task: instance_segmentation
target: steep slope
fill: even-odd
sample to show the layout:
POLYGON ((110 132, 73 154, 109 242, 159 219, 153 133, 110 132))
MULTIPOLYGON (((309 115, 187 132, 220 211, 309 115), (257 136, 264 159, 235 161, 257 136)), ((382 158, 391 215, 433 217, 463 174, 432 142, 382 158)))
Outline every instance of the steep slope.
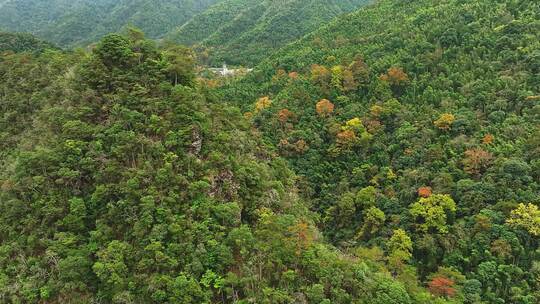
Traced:
POLYGON ((255 0, 227 0, 216 4, 210 7, 205 11, 195 16, 188 22, 169 34, 169 38, 179 43, 186 45, 194 45, 207 39, 228 23, 232 22, 241 12, 255 6, 262 2, 255 0))
MULTIPOLYGON (((286 157, 308 186, 306 192, 315 200, 314 207, 320 214, 323 231, 336 244, 346 247, 380 246, 390 253, 393 249, 387 241, 395 229, 403 229, 413 240, 413 256, 410 263, 436 296, 465 299, 466 304, 481 300, 487 303, 533 303, 540 298, 538 253, 540 224, 540 55, 540 3, 536 1, 449 0, 382 1, 343 17, 276 53, 245 79, 224 89, 224 97, 241 106, 253 123, 282 156, 286 157)), ((398 274, 409 260, 406 255, 393 261, 398 274)))
POLYGON ((344 13, 349 12, 368 2, 367 0, 325 1, 317 0, 313 1, 297 0, 276 1, 232 0, 227 0, 211 7, 191 20, 169 36, 172 40, 189 45, 197 44, 206 47, 213 64, 225 61, 236 64, 252 65, 258 62, 282 46, 287 44, 316 29, 322 24, 330 22, 333 18, 344 13))
MULTIPOLYGON (((30 32, 42 38, 50 38, 42 33, 58 26, 64 18, 79 11, 92 8, 93 13, 86 16, 89 22, 94 21, 102 15, 99 13, 101 7, 111 7, 115 1, 109 0, 99 0, 95 1, 81 0, 53 0, 49 1, 41 0, 6 0, 0 7, 0 28, 10 31, 17 32, 30 32)), ((83 23, 88 22, 85 20, 79 20, 83 23)))
POLYGON ((89 54, 53 52, 32 55, 8 53, 0 55, 0 274, 0 298, 3 303, 281 303, 335 303, 412 304, 415 297, 430 299, 415 283, 405 285, 391 276, 380 261, 383 257, 377 250, 370 255, 344 255, 323 243, 296 188, 296 178, 282 159, 265 150, 260 138, 237 109, 221 102, 194 81, 193 54, 184 48, 175 46, 159 51, 152 42, 142 40, 140 35, 126 36, 107 35, 89 54))
POLYGON ((140 0, 122 0, 118 1, 108 0, 77 0, 73 1, 55 0, 50 1, 38 0, 9 0, 0 7, 0 27, 11 31, 30 32, 38 36, 63 46, 77 46, 95 42, 107 33, 119 31, 129 25, 139 27, 152 38, 160 38, 170 30, 183 24, 193 16, 199 13, 220 0, 162 0, 158 1, 140 0))

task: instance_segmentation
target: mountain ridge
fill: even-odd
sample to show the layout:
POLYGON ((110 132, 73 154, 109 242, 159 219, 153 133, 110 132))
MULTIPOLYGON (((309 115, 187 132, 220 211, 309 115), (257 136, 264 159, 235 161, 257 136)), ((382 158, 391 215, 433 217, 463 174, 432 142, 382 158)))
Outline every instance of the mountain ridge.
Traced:
POLYGON ((195 43, 215 56, 214 62, 225 61, 235 64, 240 63, 248 63, 252 65, 286 44, 295 40, 315 29, 319 26, 342 14, 349 12, 369 2, 361 0, 347 1, 312 1, 308 3, 296 0, 285 1, 278 3, 271 1, 253 1, 246 4, 246 0, 230 0, 215 5, 191 20, 175 32, 169 35, 172 40, 182 43, 191 44, 195 43), (216 23, 207 27, 206 23, 216 20, 217 16, 227 16, 222 18, 231 18, 230 22, 216 23), (237 7, 243 7, 239 12, 233 12, 237 7), (191 35, 195 35, 199 38, 194 40, 191 35), (213 28, 207 33, 206 28, 213 28), (200 32, 203 28, 205 33, 200 32))

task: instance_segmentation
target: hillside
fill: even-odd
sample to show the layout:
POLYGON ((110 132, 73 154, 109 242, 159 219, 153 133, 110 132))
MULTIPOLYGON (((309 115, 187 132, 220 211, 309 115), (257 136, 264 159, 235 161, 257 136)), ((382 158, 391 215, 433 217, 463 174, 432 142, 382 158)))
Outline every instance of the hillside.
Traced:
POLYGON ((162 0, 158 1, 140 0, 122 0, 118 1, 106 0, 91 1, 87 0, 66 1, 62 0, 7 0, 0 3, 0 29, 12 32, 28 32, 63 47, 87 46, 109 33, 122 31, 129 27, 140 28, 149 38, 173 40, 178 43, 197 47, 200 51, 199 55, 205 64, 218 65, 225 61, 231 64, 254 65, 278 49, 329 22, 336 17, 366 4, 369 0, 309 0, 258 1, 250 0, 162 0))
MULTIPOLYGON (((412 304, 414 299, 429 301, 430 296, 423 288, 392 277, 383 262, 384 253, 376 250, 368 254, 344 254, 326 244, 314 226, 308 202, 299 196, 296 177, 281 158, 266 150, 259 135, 237 109, 221 102, 195 81, 193 54, 183 47, 175 46, 160 50, 151 41, 143 40, 137 31, 128 36, 106 35, 89 54, 53 51, 40 54, 22 54, 8 53, 0 55, 0 236, 0 299, 5 303, 173 303, 191 304, 212 303, 335 303, 412 304)), ((408 245, 399 245, 395 238, 396 252, 408 252, 408 245)))
POLYGON ((388 261, 398 275, 418 274, 419 280, 431 288, 434 294, 466 303, 536 303, 540 298, 539 290, 540 174, 540 4, 536 1, 448 0, 382 1, 343 17, 274 54, 245 79, 223 89, 223 98, 238 104, 276 152, 285 157, 303 181, 303 193, 313 200, 313 209, 320 214, 319 226, 330 241, 344 249, 378 247, 390 250, 387 241, 400 228, 412 239, 413 254, 388 261))
POLYGON ((141 0, 122 0, 118 1, 110 0, 77 0, 73 1, 59 0, 6 0, 0 4, 0 28, 10 31, 25 32, 30 32, 42 38, 62 46, 83 46, 96 41, 106 34, 119 31, 128 26, 134 26, 142 29, 150 38, 161 38, 170 30, 183 24, 191 18, 219 0, 161 0, 157 1, 141 0))
POLYGON ((327 23, 337 16, 351 11, 369 2, 365 0, 327 1, 318 0, 312 1, 296 0, 274 1, 266 0, 262 1, 246 0, 228 0, 216 4, 194 18, 169 35, 170 39, 183 44, 202 46, 208 53, 211 63, 218 64, 224 61, 234 64, 252 65, 258 63, 274 51, 327 23))

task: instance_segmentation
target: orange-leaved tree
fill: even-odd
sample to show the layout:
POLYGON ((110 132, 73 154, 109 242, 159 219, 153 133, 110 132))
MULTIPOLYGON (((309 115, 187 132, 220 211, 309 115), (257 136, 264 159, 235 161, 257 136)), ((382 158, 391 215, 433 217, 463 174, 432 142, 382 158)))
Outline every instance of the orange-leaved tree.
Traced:
POLYGON ((319 115, 323 117, 326 117, 333 113, 335 107, 333 103, 326 99, 321 99, 316 105, 316 110, 319 115))
POLYGON ((281 123, 285 123, 294 116, 294 113, 287 109, 283 109, 278 112, 278 118, 281 123))
POLYGON ((421 187, 419 187, 417 192, 420 197, 426 198, 431 196, 432 195, 432 191, 431 187, 425 186, 421 187))
POLYGON ((380 79, 389 83, 392 85, 400 85, 408 82, 410 80, 409 79, 408 75, 404 72, 402 68, 398 67, 392 67, 388 69, 387 73, 380 76, 380 79))

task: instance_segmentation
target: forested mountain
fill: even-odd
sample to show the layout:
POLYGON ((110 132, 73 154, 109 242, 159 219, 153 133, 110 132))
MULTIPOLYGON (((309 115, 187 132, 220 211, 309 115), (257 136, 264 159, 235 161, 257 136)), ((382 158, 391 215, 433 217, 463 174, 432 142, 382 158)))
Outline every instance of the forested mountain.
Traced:
MULTIPOLYGON (((40 54, 6 53, 0 56, 0 276, 0 298, 3 303, 242 303, 411 303, 414 296, 429 299, 429 294, 419 287, 408 290, 386 270, 380 251, 370 253, 380 258, 369 260, 343 254, 324 243, 313 223, 314 216, 308 209, 308 203, 298 193, 295 176, 283 159, 264 149, 260 136, 237 109, 221 102, 195 81, 193 53, 183 47, 173 46, 161 50, 132 30, 128 37, 111 34, 98 43, 91 54, 51 51, 40 54)), ((395 244, 399 247, 407 252, 408 244, 395 244)))
POLYGON ((0 3, 0 29, 17 32, 28 32, 64 47, 86 46, 98 40, 108 33, 121 31, 131 26, 139 28, 152 38, 166 38, 182 44, 204 46, 203 51, 199 55, 205 63, 220 64, 224 61, 234 64, 252 65, 258 63, 274 51, 327 23, 337 16, 350 11, 368 2, 368 0, 284 0, 280 1, 268 0, 165 0, 156 1, 144 0, 77 0, 73 1, 57 0, 7 0, 0 3))
POLYGON ((306 185, 304 192, 313 201, 312 206, 320 215, 320 227, 329 240, 342 248, 354 251, 381 248, 390 255, 388 262, 396 277, 405 276, 415 282, 415 275, 438 296, 466 303, 538 303, 540 299, 540 210, 540 16, 540 2, 524 0, 500 1, 491 0, 406 1, 382 0, 375 4, 343 17, 276 53, 245 79, 224 89, 224 100, 233 100, 280 155, 284 156, 306 185), (412 255, 392 255, 393 247, 388 242, 396 237, 396 230, 412 239, 412 255))
POLYGON ((81 0, 7 0, 0 3, 0 28, 11 31, 24 32, 30 32, 40 37, 63 46, 83 46, 96 41, 106 34, 119 31, 128 26, 134 26, 142 29, 148 35, 153 38, 159 38, 163 36, 169 31, 185 23, 192 17, 220 0, 81 0))
POLYGON ((365 1, 279 0, 207 0, 96 0, 0 0, 0 27, 51 38, 53 45, 27 34, 0 33, 0 303, 72 304, 119 303, 244 304, 538 304, 540 300, 540 2, 527 0, 381 0, 343 16, 365 1), (219 79, 197 66, 200 61, 248 64, 264 60, 246 75, 219 79), (147 40, 140 27, 152 38, 168 38, 171 27, 179 30, 172 37, 195 48, 147 40), (57 49, 53 44, 72 46, 90 43, 91 47, 74 51, 57 49))
POLYGON ((2 52, 11 51, 16 53, 21 52, 40 52, 47 49, 56 49, 56 47, 50 43, 41 40, 37 38, 30 34, 20 33, 14 33, 0 32, 0 53, 2 52))
POLYGON ((330 22, 334 17, 351 11, 369 2, 368 0, 285 0, 281 1, 265 0, 226 0, 211 7, 204 12, 196 16, 176 31, 171 33, 169 38, 177 42, 188 45, 198 45, 206 49, 211 63, 216 64, 224 61, 235 64, 252 65, 257 63, 279 48, 291 42, 316 29, 323 24, 330 22))

